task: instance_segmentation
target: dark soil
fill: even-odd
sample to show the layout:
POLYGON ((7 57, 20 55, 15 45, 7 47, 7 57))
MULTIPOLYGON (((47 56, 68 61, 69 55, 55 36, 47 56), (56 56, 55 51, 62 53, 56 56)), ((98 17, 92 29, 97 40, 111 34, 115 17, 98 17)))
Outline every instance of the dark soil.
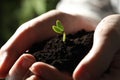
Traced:
POLYGON ((62 41, 62 37, 61 35, 45 41, 38 43, 34 45, 33 46, 30 50, 29 52, 33 54, 35 57, 37 61, 41 61, 52 65, 54 66, 61 71, 64 71, 69 73, 72 74, 72 72, 73 72, 75 68, 78 64, 89 51, 91 49, 93 42, 93 33, 94 33, 93 31, 89 32, 87 32, 83 30, 80 31, 75 34, 71 34, 67 35, 67 38, 65 42, 62 41))

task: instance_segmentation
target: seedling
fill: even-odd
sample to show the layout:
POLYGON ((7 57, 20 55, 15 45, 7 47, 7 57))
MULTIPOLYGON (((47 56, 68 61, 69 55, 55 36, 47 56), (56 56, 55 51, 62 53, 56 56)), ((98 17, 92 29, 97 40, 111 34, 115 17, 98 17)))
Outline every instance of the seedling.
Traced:
POLYGON ((66 39, 66 34, 64 30, 64 27, 59 19, 58 21, 57 19, 56 23, 57 24, 52 26, 53 31, 59 34, 63 35, 62 40, 64 43, 66 39))

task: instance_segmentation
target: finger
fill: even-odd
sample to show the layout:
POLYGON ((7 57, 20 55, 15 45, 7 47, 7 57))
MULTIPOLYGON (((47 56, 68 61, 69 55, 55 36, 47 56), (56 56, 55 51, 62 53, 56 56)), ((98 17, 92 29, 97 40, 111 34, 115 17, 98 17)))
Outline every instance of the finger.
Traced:
POLYGON ((37 76, 35 75, 33 75, 26 79, 27 80, 44 80, 42 79, 41 79, 37 76))
POLYGON ((5 79, 10 80, 23 80, 24 77, 25 79, 25 77, 30 75, 28 75, 29 67, 35 62, 35 58, 31 55, 27 54, 23 54, 16 62, 9 72, 7 78, 5 79), (26 74, 27 74, 27 75, 26 76, 26 74))
POLYGON ((54 33, 51 29, 50 25, 51 27, 55 22, 56 17, 52 16, 53 14, 54 13, 55 16, 55 13, 54 12, 48 12, 50 13, 47 13, 30 21, 27 22, 18 28, 18 29, 15 33, 1 49, 0 52, 0 77, 5 77, 9 70, 20 55, 28 49, 29 49, 30 46, 36 42, 37 42, 46 38, 48 38, 52 35, 55 35, 52 33, 54 33), (46 19, 48 18, 43 15, 49 16, 50 17, 47 17, 51 19, 46 19))
POLYGON ((98 80, 101 75, 108 69, 111 64, 111 63, 116 52, 117 51, 119 50, 120 46, 120 36, 116 29, 115 30, 116 25, 117 27, 120 26, 118 23, 120 18, 119 16, 119 18, 115 16, 112 16, 108 17, 104 19, 103 20, 98 26, 96 29, 94 36, 94 41, 93 46, 90 52, 86 56, 79 64, 75 70, 73 74, 74 79, 77 80, 98 80))
POLYGON ((54 67, 50 65, 46 64, 42 62, 38 62, 36 63, 35 63, 32 65, 30 69, 32 73, 35 73, 33 74, 37 75, 45 80, 72 80, 72 78, 66 74, 60 72, 54 67))

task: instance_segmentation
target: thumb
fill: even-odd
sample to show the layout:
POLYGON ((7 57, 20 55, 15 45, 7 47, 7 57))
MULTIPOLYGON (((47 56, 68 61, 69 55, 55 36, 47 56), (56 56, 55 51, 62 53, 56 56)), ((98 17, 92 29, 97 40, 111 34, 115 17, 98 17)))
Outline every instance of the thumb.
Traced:
POLYGON ((120 45, 117 43, 119 43, 119 39, 118 36, 119 36, 116 29, 115 28, 119 25, 115 25, 118 24, 118 19, 113 17, 116 17, 114 16, 110 16, 106 18, 101 21, 97 27, 94 34, 94 41, 92 49, 90 51, 85 57, 78 65, 73 74, 73 78, 76 80, 98 80, 107 69, 109 68, 110 64, 111 63, 114 56, 114 55, 119 48, 120 45))

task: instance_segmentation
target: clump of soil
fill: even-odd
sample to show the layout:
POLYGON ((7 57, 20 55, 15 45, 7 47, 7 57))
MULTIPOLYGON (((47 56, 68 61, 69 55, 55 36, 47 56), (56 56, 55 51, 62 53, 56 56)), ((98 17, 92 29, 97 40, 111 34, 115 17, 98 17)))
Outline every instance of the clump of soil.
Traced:
POLYGON ((65 42, 62 41, 62 36, 60 35, 51 39, 41 42, 39 43, 41 44, 33 45, 33 46, 30 50, 29 52, 33 54, 35 57, 37 61, 41 61, 52 65, 54 66, 61 71, 64 71, 69 73, 72 74, 75 68, 78 64, 89 51, 91 49, 93 42, 93 33, 94 33, 93 31, 89 32, 87 32, 83 30, 80 31, 74 34, 69 34, 68 33, 67 38, 65 42))

